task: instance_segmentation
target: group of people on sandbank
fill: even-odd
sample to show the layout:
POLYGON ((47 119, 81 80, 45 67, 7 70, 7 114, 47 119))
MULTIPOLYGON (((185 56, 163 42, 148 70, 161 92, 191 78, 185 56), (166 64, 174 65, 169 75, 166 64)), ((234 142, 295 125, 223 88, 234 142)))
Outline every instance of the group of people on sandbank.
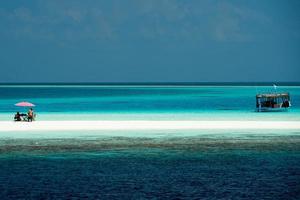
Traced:
POLYGON ((34 109, 30 108, 27 113, 27 114, 22 113, 18 112, 16 113, 14 117, 14 121, 26 121, 31 122, 35 120, 36 115, 33 110, 34 109))

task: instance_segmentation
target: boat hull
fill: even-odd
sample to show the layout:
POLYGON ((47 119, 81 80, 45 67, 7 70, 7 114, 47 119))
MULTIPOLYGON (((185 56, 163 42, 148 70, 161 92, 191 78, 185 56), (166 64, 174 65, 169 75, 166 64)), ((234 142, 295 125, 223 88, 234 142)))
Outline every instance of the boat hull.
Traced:
POLYGON ((287 108, 257 108, 257 112, 285 112, 289 110, 288 106, 287 108))

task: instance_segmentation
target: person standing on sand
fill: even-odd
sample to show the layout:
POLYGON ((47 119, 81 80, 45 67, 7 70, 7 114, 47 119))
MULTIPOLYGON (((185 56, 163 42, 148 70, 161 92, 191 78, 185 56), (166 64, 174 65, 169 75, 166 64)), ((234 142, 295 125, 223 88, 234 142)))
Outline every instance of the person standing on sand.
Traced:
POLYGON ((31 121, 32 123, 34 116, 33 110, 31 107, 28 112, 28 122, 31 121))

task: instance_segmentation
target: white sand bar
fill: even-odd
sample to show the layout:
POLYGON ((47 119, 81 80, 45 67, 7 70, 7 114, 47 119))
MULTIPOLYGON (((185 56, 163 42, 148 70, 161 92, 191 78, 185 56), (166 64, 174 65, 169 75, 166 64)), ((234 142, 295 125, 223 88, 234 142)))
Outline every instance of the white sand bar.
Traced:
POLYGON ((245 129, 256 130, 264 129, 275 130, 300 130, 300 122, 296 121, 152 121, 139 120, 135 121, 46 121, 24 122, 0 121, 0 131, 40 131, 79 130, 147 130, 206 130, 204 129, 213 130, 241 130, 245 129))

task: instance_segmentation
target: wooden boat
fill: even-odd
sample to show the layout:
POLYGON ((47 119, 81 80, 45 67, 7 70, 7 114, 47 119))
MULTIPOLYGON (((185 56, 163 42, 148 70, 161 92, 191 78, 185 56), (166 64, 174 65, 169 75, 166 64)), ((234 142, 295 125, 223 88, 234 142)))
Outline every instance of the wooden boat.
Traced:
POLYGON ((257 94, 256 97, 256 108, 258 112, 281 111, 285 111, 290 107, 291 107, 290 97, 289 93, 270 93, 268 94, 257 94))

